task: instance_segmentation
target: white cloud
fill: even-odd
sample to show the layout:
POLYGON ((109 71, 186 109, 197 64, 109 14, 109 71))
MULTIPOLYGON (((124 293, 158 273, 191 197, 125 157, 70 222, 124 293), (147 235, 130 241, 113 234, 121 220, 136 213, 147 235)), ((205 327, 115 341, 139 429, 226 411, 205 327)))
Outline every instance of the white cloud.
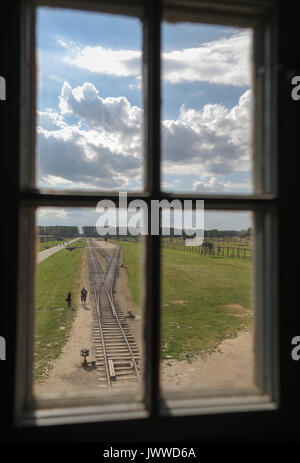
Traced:
POLYGON ((246 30, 242 32, 236 33, 229 37, 220 39, 214 41, 203 43, 200 47, 178 50, 163 54, 163 76, 165 80, 172 83, 200 81, 204 81, 216 84, 227 84, 239 86, 250 85, 250 50, 251 38, 250 31, 246 30))
POLYGON ((94 85, 87 82, 81 87, 72 88, 69 83, 65 82, 62 89, 59 99, 60 101, 59 105, 63 115, 74 115, 80 120, 88 124, 90 128, 95 129, 103 135, 106 134, 111 145, 113 138, 109 135, 113 134, 114 140, 120 142, 126 139, 130 153, 133 149, 139 157, 141 149, 140 142, 140 137, 142 125, 142 110, 136 106, 132 106, 124 96, 102 98, 94 85))
POLYGON ((249 89, 241 96, 237 105, 230 109, 218 104, 213 105, 207 104, 200 110, 181 108, 179 120, 163 121, 163 165, 166 173, 180 173, 191 174, 196 173, 202 176, 228 175, 236 171, 245 172, 249 171, 251 166, 250 153, 251 127, 250 119, 251 109, 251 93, 249 89))
POLYGON ((75 127, 69 127, 65 129, 49 132, 42 129, 38 130, 39 175, 39 177, 42 183, 57 187, 59 183, 68 183, 69 187, 110 189, 112 188, 117 190, 126 187, 130 178, 134 178, 141 175, 141 160, 133 156, 125 155, 121 152, 115 152, 100 144, 93 144, 89 142, 84 132, 75 127))
POLYGON ((162 182, 162 188, 165 189, 171 190, 175 188, 177 189, 181 187, 180 186, 182 182, 180 179, 174 179, 174 180, 169 182, 165 181, 162 182))
POLYGON ((39 165, 39 180, 44 186, 55 187, 64 184, 64 187, 81 188, 121 189, 126 187, 131 179, 139 179, 141 175, 141 136, 137 117, 133 123, 137 108, 131 106, 125 98, 108 99, 108 103, 100 98, 95 87, 87 83, 80 88, 72 89, 69 84, 65 83, 62 90, 60 98, 61 116, 51 111, 42 113, 37 131, 38 137, 37 142, 39 165), (78 125, 69 125, 65 122, 57 124, 57 120, 67 115, 75 116, 78 120, 78 125), (44 121, 46 127, 40 127, 44 121))
MULTIPOLYGON (((214 41, 203 43, 198 47, 182 49, 162 53, 163 79, 169 83, 192 82, 199 82, 203 81, 215 84, 224 84, 240 86, 250 85, 251 69, 251 31, 248 29, 214 41)), ((91 72, 107 75, 114 75, 120 77, 132 77, 141 78, 141 51, 133 50, 114 50, 102 47, 76 46, 71 42, 67 48, 65 41, 58 42, 68 49, 68 53, 72 55, 64 58, 65 62, 87 70, 91 72)))
POLYGON ((199 181, 193 183, 193 190, 197 192, 210 193, 217 193, 224 192, 225 188, 225 186, 222 182, 218 181, 216 177, 212 177, 207 182, 203 181, 199 180, 199 181))
MULTIPOLYGON (((59 99, 60 114, 50 110, 39 113, 38 140, 39 180, 42 185, 56 188, 115 189, 137 188, 141 187, 142 165, 142 124, 143 114, 141 109, 133 105, 123 96, 118 97, 102 98, 94 85, 87 82, 80 87, 73 88, 65 81, 59 99), (68 122, 70 116, 73 123, 68 122)), ((182 107, 178 120, 164 120, 162 125, 163 145, 163 173, 173 175, 164 186, 168 188, 176 181, 182 180, 185 174, 199 175, 193 186, 194 190, 215 192, 231 190, 237 187, 230 179, 225 183, 218 178, 239 172, 250 172, 250 113, 251 93, 247 90, 241 97, 237 105, 230 109, 220 105, 206 105, 200 110, 182 107)))
POLYGON ((52 110, 53 109, 49 109, 46 111, 42 112, 38 112, 37 125, 38 126, 50 131, 65 127, 67 124, 63 121, 63 117, 58 113, 52 110))
POLYGON ((251 183, 247 180, 239 182, 235 182, 235 183, 231 181, 225 182, 220 181, 217 177, 206 177, 193 182, 193 190, 197 192, 217 194, 218 193, 224 193, 232 191, 232 190, 241 192, 250 191, 251 189, 251 183))
POLYGON ((71 45, 71 50, 77 54, 74 58, 66 57, 65 62, 72 64, 78 67, 83 68, 96 73, 107 75, 113 75, 121 77, 136 76, 140 76, 141 72, 141 52, 133 50, 113 50, 109 48, 104 48, 100 46, 94 47, 76 47, 71 45))
POLYGON ((40 208, 37 210, 37 214, 38 218, 45 218, 49 216, 51 217, 64 218, 68 216, 68 214, 67 210, 60 208, 48 207, 50 208, 40 208))

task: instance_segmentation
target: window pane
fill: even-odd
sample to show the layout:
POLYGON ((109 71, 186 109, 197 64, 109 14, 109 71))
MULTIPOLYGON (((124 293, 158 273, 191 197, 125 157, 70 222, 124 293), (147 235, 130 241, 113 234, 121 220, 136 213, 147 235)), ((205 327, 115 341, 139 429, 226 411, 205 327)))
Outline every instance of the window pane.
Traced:
POLYGON ((111 190, 141 190, 143 182, 142 163, 142 144, 143 122, 141 79, 141 26, 138 19, 106 14, 40 7, 37 11, 37 54, 38 78, 37 99, 38 103, 37 118, 37 186, 41 188, 54 189, 111 190))
POLYGON ((35 285, 33 388, 34 396, 39 398, 56 397, 94 397, 102 401, 113 401, 115 395, 128 396, 133 402, 141 400, 143 371, 142 366, 143 347, 142 342, 143 321, 141 303, 141 266, 142 244, 124 236, 119 241, 115 228, 111 227, 106 236, 100 235, 100 228, 96 229, 97 220, 101 217, 91 209, 83 208, 70 209, 54 208, 39 208, 36 214, 36 229, 37 263, 35 285))
POLYGON ((162 237, 162 294, 161 317, 161 388, 166 395, 172 391, 184 392, 198 390, 205 391, 210 394, 215 389, 219 391, 254 387, 254 352, 253 263, 253 233, 252 216, 250 212, 233 212, 205 211, 204 244, 197 246, 187 246, 183 236, 162 237))
POLYGON ((190 192, 211 194, 248 194, 253 192, 253 164, 251 148, 252 131, 251 108, 252 100, 251 77, 252 30, 224 26, 182 23, 171 24, 163 23, 163 53, 162 57, 163 73, 162 90, 163 94, 162 113, 162 187, 165 191, 190 192))

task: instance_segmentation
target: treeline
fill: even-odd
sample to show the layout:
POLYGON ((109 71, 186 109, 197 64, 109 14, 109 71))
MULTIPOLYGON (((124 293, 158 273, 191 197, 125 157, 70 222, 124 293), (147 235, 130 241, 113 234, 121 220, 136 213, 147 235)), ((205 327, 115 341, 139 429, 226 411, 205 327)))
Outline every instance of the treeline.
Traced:
MULTIPOLYGON (((55 238, 68 238, 80 236, 79 227, 75 226, 38 226, 38 232, 40 236, 47 235, 51 235, 55 238)), ((251 227, 247 229, 239 230, 223 230, 213 229, 204 231, 204 238, 230 238, 237 237, 242 238, 251 236, 253 231, 251 227)), ((107 229, 102 228, 99 235, 95 226, 82 226, 83 236, 88 237, 92 237, 105 236, 107 229)), ((109 228, 107 236, 117 237, 118 236, 130 236, 132 235, 126 231, 128 230, 117 227, 115 228, 109 228)), ((179 231, 171 227, 169 236, 184 236, 192 237, 191 233, 186 234, 183 230, 182 234, 177 232, 179 231)), ((163 236, 167 234, 163 232, 163 236)))
MULTIPOLYGON (((108 227, 109 228, 101 227, 98 234, 95 226, 83 226, 83 235, 86 237, 110 236, 114 237, 123 236, 132 236, 127 230, 126 228, 122 229, 118 227, 114 228, 108 227)), ((213 229, 204 231, 204 237, 209 238, 227 238, 240 237, 238 238, 250 237, 252 234, 252 229, 251 227, 246 230, 223 230, 213 229)), ((166 230, 163 230, 163 236, 178 237, 178 236, 187 237, 191 237, 193 236, 188 229, 186 234, 183 230, 181 233, 177 229, 171 228, 169 233, 166 233, 166 230)))
POLYGON ((77 237, 80 235, 78 226, 38 226, 38 232, 40 236, 47 235, 51 235, 55 238, 66 238, 77 237))
POLYGON ((211 238, 230 238, 237 237, 242 238, 251 236, 253 231, 251 227, 250 227, 246 230, 243 229, 239 231, 235 230, 216 230, 218 229, 206 230, 204 232, 204 237, 211 238))
POLYGON ((83 234, 85 237, 96 237, 100 236, 98 234, 95 226, 82 226, 83 234))
POLYGON ((82 226, 83 236, 88 237, 98 237, 105 236, 109 237, 128 236, 132 236, 127 232, 127 228, 119 227, 98 227, 98 233, 96 226, 82 226))

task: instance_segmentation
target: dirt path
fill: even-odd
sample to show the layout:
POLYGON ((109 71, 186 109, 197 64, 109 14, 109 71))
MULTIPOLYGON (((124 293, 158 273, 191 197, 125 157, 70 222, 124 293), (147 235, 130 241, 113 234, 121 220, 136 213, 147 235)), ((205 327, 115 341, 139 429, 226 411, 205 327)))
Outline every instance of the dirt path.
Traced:
POLYGON ((78 240, 80 238, 76 238, 66 243, 60 245, 54 246, 48 249, 38 252, 37 259, 37 263, 39 263, 41 262, 50 256, 63 249, 68 246, 72 243, 78 240))
POLYGON ((218 352, 213 353, 205 359, 198 358, 190 363, 183 361, 168 360, 162 362, 162 384, 164 389, 204 388, 211 387, 237 388, 250 387, 254 385, 254 364, 253 341, 253 333, 250 331, 240 333, 236 338, 224 340, 219 346, 218 352))
POLYGON ((39 396, 51 394, 58 394, 60 395, 71 392, 83 392, 99 390, 99 384, 98 375, 95 369, 89 368, 84 368, 80 366, 82 359, 80 355, 80 351, 83 347, 89 349, 90 353, 89 359, 95 359, 95 353, 92 326, 93 327, 92 311, 90 308, 89 302, 91 295, 91 291, 89 287, 87 249, 84 254, 80 280, 80 289, 83 285, 89 290, 86 308, 81 308, 79 290, 77 301, 76 299, 77 311, 76 316, 72 326, 68 341, 67 341, 59 358, 53 363, 51 372, 48 378, 42 383, 35 384, 34 393, 39 396))

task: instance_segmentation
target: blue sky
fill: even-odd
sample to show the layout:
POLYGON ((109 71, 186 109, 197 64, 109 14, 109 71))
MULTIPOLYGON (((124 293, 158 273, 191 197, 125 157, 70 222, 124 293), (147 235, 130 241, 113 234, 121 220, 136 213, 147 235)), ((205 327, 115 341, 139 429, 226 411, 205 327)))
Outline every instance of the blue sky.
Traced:
MULTIPOLYGON (((37 28, 38 97, 37 157, 37 183, 39 187, 72 189, 129 191, 142 189, 143 181, 142 160, 143 133, 142 80, 142 25, 138 19, 103 14, 48 8, 38 9, 37 28)), ((162 187, 165 191, 217 193, 250 193, 252 189, 252 170, 250 146, 251 134, 251 31, 228 27, 190 24, 163 24, 162 35, 162 187)), ((221 228, 248 228, 249 216, 241 213, 238 218, 226 220, 221 228)), ((54 211, 41 215, 39 221, 44 224, 64 218, 54 211)), ((85 216, 82 223, 86 224, 89 219, 85 216)))

